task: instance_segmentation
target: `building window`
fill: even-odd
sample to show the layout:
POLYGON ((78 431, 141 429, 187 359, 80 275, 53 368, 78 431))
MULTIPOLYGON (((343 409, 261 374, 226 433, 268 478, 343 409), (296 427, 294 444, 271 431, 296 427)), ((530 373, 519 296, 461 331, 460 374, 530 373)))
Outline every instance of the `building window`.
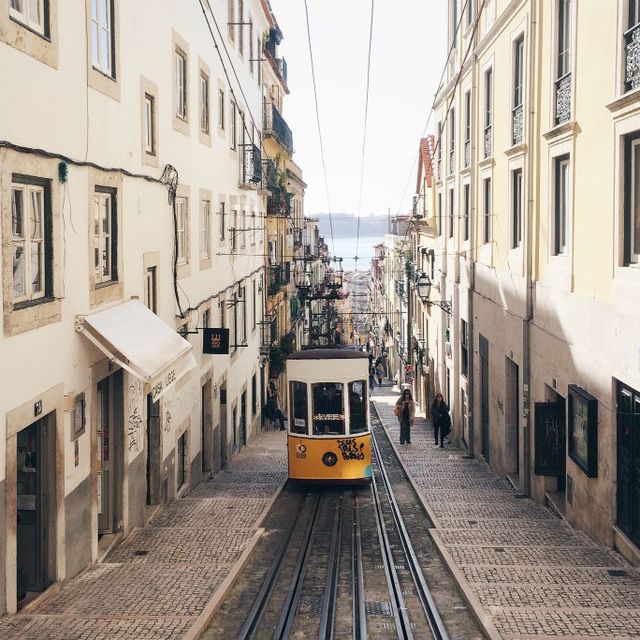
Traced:
POLYGON ((492 124, 493 84, 493 76, 491 68, 485 71, 484 116, 484 138, 483 142, 484 152, 484 158, 489 158, 492 154, 492 124))
POLYGON ((238 18, 237 22, 239 23, 238 36, 239 53, 242 57, 244 54, 244 29, 243 31, 244 23, 244 0, 238 0, 238 18))
POLYGON ((182 120, 187 120, 187 61, 186 54, 176 47, 175 54, 175 115, 182 120))
POLYGON ((224 132, 225 126, 225 95, 224 91, 220 88, 218 95, 218 125, 220 130, 224 132))
POLYGON ((145 152, 151 155, 155 155, 154 123, 155 112, 154 111, 154 97, 146 93, 145 92, 143 108, 143 132, 144 138, 145 152))
POLYGON ((455 109, 452 108, 450 112, 449 125, 450 138, 449 141, 449 174, 453 174, 455 170, 455 154, 456 138, 455 115, 455 109))
POLYGON ((554 215, 555 219, 554 224, 554 254, 558 255, 567 253, 568 224, 569 202, 569 156, 565 156, 555 159, 555 200, 554 215))
POLYGON ((200 77, 200 131, 208 135, 209 131, 209 77, 203 72, 201 72, 200 77))
POLYGON ((254 51, 253 28, 253 23, 251 17, 249 20, 249 63, 250 73, 253 74, 254 72, 254 51))
POLYGON ((231 138, 230 143, 231 149, 237 149, 237 108, 235 102, 231 102, 231 138))
POLYGON ((442 204, 442 196, 441 192, 438 192, 437 197, 438 224, 438 235, 442 237, 443 231, 443 227, 442 204))
POLYGON ((205 328, 209 328, 210 326, 210 311, 211 310, 207 309, 203 311, 202 316, 202 327, 205 328))
POLYGON ((21 182, 14 176, 12 187, 12 251, 13 273, 13 302, 17 303, 42 299, 51 295, 52 285, 51 245, 52 239, 49 186, 47 181, 21 182))
POLYGON ((463 238, 465 241, 469 240, 470 228, 470 213, 471 203, 470 184, 464 184, 464 223, 463 238))
POLYGON ((558 0, 557 11, 557 27, 558 31, 557 42, 557 58, 555 88, 555 123, 559 124, 569 120, 571 115, 572 85, 570 68, 571 64, 571 0, 558 0))
POLYGON ((624 34, 624 39, 626 52, 625 71, 625 91, 630 91, 640 87, 640 64, 639 60, 640 50, 640 0, 629 0, 627 30, 624 34))
POLYGON ((261 71, 262 53, 262 43, 261 38, 258 37, 257 40, 256 53, 257 51, 257 82, 259 87, 261 84, 261 79, 262 75, 261 71))
POLYGON ((225 218, 226 214, 225 207, 225 203, 220 201, 219 222, 219 241, 225 241, 226 233, 225 225, 226 223, 225 218))
POLYGON ((468 358, 469 344, 468 323, 463 319, 461 319, 461 334, 460 343, 461 373, 464 377, 468 377, 468 358))
POLYGON ((246 344, 247 340, 247 330, 246 303, 247 303, 246 296, 246 288, 247 287, 243 286, 239 288, 239 299, 238 303, 241 308, 241 337, 242 341, 241 344, 246 344))
POLYGON ((625 197, 623 235, 623 247, 624 251, 623 262, 624 266, 640 263, 640 132, 636 132, 625 138, 625 197))
POLYGON ((466 167, 470 166, 471 154, 471 91, 467 91, 464 97, 465 119, 464 157, 464 166, 466 167))
POLYGON ((175 203, 176 207, 177 249, 177 260, 178 264, 188 264, 188 203, 186 198, 182 197, 177 197, 175 203))
POLYGON ((200 237, 200 257, 204 259, 209 258, 211 254, 211 237, 210 214, 210 202, 204 199, 201 203, 201 214, 200 237))
POLYGON ((492 180, 490 177, 483 179, 483 242, 487 243, 491 241, 491 228, 492 206, 492 180))
POLYGON ((236 0, 227 0, 228 12, 228 34, 231 41, 235 41, 235 4, 236 0))
POLYGON ((443 123, 439 121, 437 128, 438 132, 437 148, 437 152, 436 156, 437 158, 437 179, 440 180, 442 176, 442 146, 444 142, 443 139, 443 123))
POLYGON ((522 184, 523 174, 522 169, 517 169, 512 172, 512 240, 511 244, 512 248, 520 247, 522 240, 522 184))
POLYGON ((94 257, 94 283, 99 284, 117 280, 116 266, 117 262, 116 248, 117 220, 115 191, 105 189, 96 189, 94 196, 94 241, 93 245, 94 257))
POLYGON ((454 209, 455 205, 454 188, 450 189, 449 190, 449 238, 454 238, 454 226, 455 214, 454 209))
POLYGON ((236 208, 232 212, 232 221, 231 219, 232 226, 230 230, 231 232, 231 252, 235 252, 237 247, 238 223, 238 213, 236 208))
POLYGON ((257 413, 257 377, 255 372, 252 377, 251 394, 251 412, 254 417, 257 413))
POLYGON ((145 296, 145 304, 153 313, 157 313, 157 266, 152 266, 147 268, 146 273, 145 296))
POLYGON ((458 14, 458 0, 451 0, 452 39, 452 47, 456 48, 457 44, 457 36, 458 14))
POLYGON ((179 438, 177 444, 177 489, 180 490, 185 485, 187 477, 187 432, 184 432, 179 438))
POLYGON ((252 246, 256 244, 257 225, 256 214, 255 212, 252 212, 251 217, 251 244, 252 246))
POLYGON ((524 83, 524 37, 520 36, 516 41, 514 45, 513 103, 512 114, 512 144, 517 145, 523 143, 524 116, 523 107, 524 83))
POLYGON ((474 0, 467 0, 466 9, 466 27, 470 27, 473 21, 474 13, 474 0))
POLYGON ((92 62, 94 67, 109 77, 114 77, 113 50, 113 5, 112 0, 92 0, 92 62))
POLYGON ((257 326, 257 287, 256 280, 252 280, 252 327, 254 331, 257 326))
POLYGON ((44 0, 10 0, 9 4, 10 16, 25 26, 40 34, 48 37, 47 26, 45 19, 45 11, 44 0))

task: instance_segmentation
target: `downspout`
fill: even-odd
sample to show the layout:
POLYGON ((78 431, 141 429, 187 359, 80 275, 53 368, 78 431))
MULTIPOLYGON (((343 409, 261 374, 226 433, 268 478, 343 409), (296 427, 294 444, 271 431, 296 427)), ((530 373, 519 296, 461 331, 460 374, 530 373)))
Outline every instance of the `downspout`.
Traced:
POLYGON ((527 175, 528 188, 526 260, 526 308, 523 326, 523 385, 522 389, 523 409, 524 479, 523 490, 526 495, 531 495, 531 426, 530 395, 531 373, 531 326, 533 318, 533 232, 534 228, 533 219, 535 207, 534 188, 534 161, 538 151, 537 138, 538 132, 536 123, 535 86, 535 72, 534 55, 537 59, 537 45, 538 39, 536 31, 538 24, 536 18, 537 0, 530 0, 529 29, 531 43, 530 48, 531 53, 529 67, 529 147, 527 175))

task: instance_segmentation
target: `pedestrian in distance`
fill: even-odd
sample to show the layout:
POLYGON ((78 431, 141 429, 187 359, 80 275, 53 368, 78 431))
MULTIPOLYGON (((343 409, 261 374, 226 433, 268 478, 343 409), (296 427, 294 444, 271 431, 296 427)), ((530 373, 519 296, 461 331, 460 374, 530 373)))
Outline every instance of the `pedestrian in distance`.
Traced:
POLYGON ((404 389, 394 408, 394 413, 398 418, 400 425, 400 444, 411 444, 410 430, 415 416, 415 403, 409 389, 404 389))
POLYGON ((434 433, 435 445, 437 446, 444 447, 444 440, 451 430, 451 419, 449 413, 449 407, 445 402, 442 394, 438 392, 431 407, 431 411, 434 433))
POLYGON ((264 416, 273 421, 278 420, 280 426, 280 430, 282 431, 286 430, 284 422, 285 423, 286 418, 279 406, 278 399, 278 393, 276 387, 271 387, 264 410, 264 416))
POLYGON ((378 380, 378 385, 381 386, 382 384, 383 379, 384 375, 384 369, 381 363, 377 363, 375 370, 376 376, 378 380))
POLYGON ((369 388, 372 392, 374 385, 374 379, 375 371, 373 366, 369 366, 369 388))

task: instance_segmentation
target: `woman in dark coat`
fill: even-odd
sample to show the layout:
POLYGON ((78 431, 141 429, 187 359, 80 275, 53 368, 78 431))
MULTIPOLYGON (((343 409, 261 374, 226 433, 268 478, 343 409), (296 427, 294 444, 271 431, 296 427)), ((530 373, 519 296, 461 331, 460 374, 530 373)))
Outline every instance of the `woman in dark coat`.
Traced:
POLYGON ((411 392, 409 389, 405 389, 396 403, 394 411, 400 422, 400 444, 411 444, 410 433, 410 428, 415 416, 415 403, 412 398, 411 392))
POLYGON ((451 419, 449 413, 449 407, 444 401, 443 395, 438 392, 431 407, 431 415, 433 424, 435 444, 438 445, 438 435, 440 435, 440 447, 444 447, 444 438, 451 432, 451 419))

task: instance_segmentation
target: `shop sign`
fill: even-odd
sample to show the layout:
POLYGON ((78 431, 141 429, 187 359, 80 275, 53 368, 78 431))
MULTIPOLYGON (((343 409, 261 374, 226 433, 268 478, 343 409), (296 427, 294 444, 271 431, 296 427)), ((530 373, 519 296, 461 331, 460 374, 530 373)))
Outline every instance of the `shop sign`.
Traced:
POLYGON ((229 328, 203 328, 203 354, 222 355, 229 353, 229 328))

